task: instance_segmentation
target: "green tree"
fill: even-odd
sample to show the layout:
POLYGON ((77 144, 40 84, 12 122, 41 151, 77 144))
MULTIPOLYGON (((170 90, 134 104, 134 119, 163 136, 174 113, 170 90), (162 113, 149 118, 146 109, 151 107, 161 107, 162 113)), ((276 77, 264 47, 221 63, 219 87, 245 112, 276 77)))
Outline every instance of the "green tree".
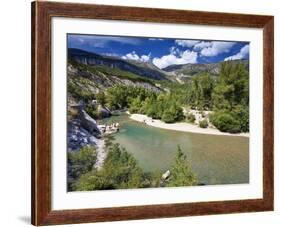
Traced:
POLYGON ((192 78, 191 85, 189 92, 188 101, 191 106, 191 107, 201 109, 208 109, 212 108, 212 98, 211 98, 213 90, 214 85, 214 81, 209 74, 205 73, 194 77, 192 78))
POLYGON ((178 146, 174 164, 171 169, 171 175, 168 182, 167 186, 173 187, 182 186, 188 186, 197 185, 197 179, 193 172, 189 163, 188 163, 186 155, 185 156, 180 147, 181 146, 178 146))
POLYGON ((127 98, 128 96, 126 86, 121 86, 117 85, 107 90, 106 102, 107 102, 109 107, 112 109, 116 109, 123 108, 127 106, 127 98))
POLYGON ((96 98, 99 104, 101 104, 103 107, 106 103, 106 97, 104 92, 100 92, 96 94, 96 98))
POLYGON ((167 123, 172 123, 174 122, 183 120, 184 117, 182 108, 178 105, 176 104, 172 104, 168 109, 164 110, 164 111, 161 117, 162 120, 167 123))
POLYGON ((136 188, 140 186, 141 184, 141 179, 142 171, 138 165, 136 159, 123 148, 121 148, 119 144, 114 144, 113 146, 109 148, 109 151, 103 167, 103 175, 108 179, 113 182, 114 188, 136 188))
POLYGON ((174 123, 175 121, 175 117, 172 112, 171 110, 165 110, 161 118, 163 122, 164 121, 166 123, 174 123))
POLYGON ((113 109, 128 108, 130 108, 131 103, 132 105, 132 100, 133 100, 138 97, 141 102, 142 102, 148 98, 155 97, 157 96, 153 92, 141 87, 137 87, 121 85, 117 85, 113 87, 108 89, 106 93, 106 102, 109 107, 113 109))
POLYGON ((143 108, 143 112, 150 117, 152 117, 154 119, 160 119, 161 117, 162 112, 161 103, 158 101, 156 96, 152 96, 147 98, 146 97, 143 108))
POLYGON ((68 152, 68 176, 74 179, 78 178, 79 176, 91 170, 93 166, 96 161, 97 156, 95 147, 91 146, 84 146, 78 151, 68 152))
POLYGON ((139 167, 137 162, 134 157, 130 154, 123 148, 120 147, 119 144, 113 144, 109 149, 108 154, 103 166, 100 170, 94 170, 83 175, 79 179, 74 185, 74 189, 78 191, 89 190, 111 189, 134 188, 138 188, 143 187, 143 170, 139 167))
POLYGON ((214 125, 217 128, 221 131, 224 132, 237 133, 241 131, 241 127, 240 122, 236 119, 234 114, 226 110, 227 111, 218 111, 213 114, 210 119, 211 121, 214 125))
POLYGON ((85 110, 91 117, 95 119, 99 119, 101 118, 100 114, 99 114, 97 109, 96 106, 91 105, 87 105, 85 108, 85 110))
POLYGON ((180 121, 184 119, 184 117, 183 110, 181 106, 177 104, 174 104, 170 107, 171 111, 175 117, 176 122, 177 121, 180 121))
POLYGON ((88 191, 106 189, 112 189, 113 187, 113 186, 109 180, 103 177, 102 172, 96 170, 92 170, 92 171, 86 173, 82 175, 81 176, 72 186, 74 191, 88 191))
POLYGON ((243 131, 244 132, 249 132, 249 74, 245 67, 244 63, 234 63, 229 61, 221 64, 221 68, 217 83, 212 94, 213 102, 215 109, 211 122, 221 131, 235 133, 243 131))
POLYGON ((233 115, 234 114, 236 118, 239 123, 241 131, 245 132, 249 132, 249 107, 244 105, 239 105, 235 106, 235 107, 233 111, 233 115))
POLYGON ((132 115, 134 113, 138 113, 142 112, 143 102, 141 100, 140 96, 136 97, 138 98, 133 98, 130 103, 129 111, 132 115))
POLYGON ((244 64, 235 63, 227 61, 221 64, 221 68, 216 87, 214 88, 213 97, 213 102, 215 107, 220 110, 225 109, 232 110, 237 104, 248 106, 249 102, 249 73, 245 68, 244 64))

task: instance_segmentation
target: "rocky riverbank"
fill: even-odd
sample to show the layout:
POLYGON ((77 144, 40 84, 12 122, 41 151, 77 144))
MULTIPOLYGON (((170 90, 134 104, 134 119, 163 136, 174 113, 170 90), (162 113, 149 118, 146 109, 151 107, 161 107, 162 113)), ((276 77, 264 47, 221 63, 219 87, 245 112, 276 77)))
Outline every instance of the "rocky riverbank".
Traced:
POLYGON ((97 160, 94 167, 98 169, 102 166, 104 161, 106 157, 105 140, 104 136, 114 133, 118 132, 119 128, 119 124, 105 125, 100 125, 82 109, 79 112, 78 117, 69 121, 67 129, 67 143, 69 152, 74 152, 85 146, 93 146, 96 148, 97 160))

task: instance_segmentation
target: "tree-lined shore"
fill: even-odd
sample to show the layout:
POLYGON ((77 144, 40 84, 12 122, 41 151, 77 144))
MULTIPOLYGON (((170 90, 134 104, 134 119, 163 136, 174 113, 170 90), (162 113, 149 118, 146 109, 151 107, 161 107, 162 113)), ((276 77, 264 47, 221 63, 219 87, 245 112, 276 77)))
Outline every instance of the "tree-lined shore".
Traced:
MULTIPOLYGON (((107 107, 112 110, 124 109, 128 109, 131 114, 143 114, 154 119, 158 119, 166 123, 172 123, 186 121, 190 123, 194 123, 195 117, 191 110, 195 110, 202 111, 202 121, 198 124, 203 128, 207 128, 211 122, 219 131, 233 133, 249 132, 249 74, 243 64, 234 64, 230 62, 223 62, 221 66, 220 74, 217 78, 213 78, 207 73, 195 77, 188 83, 184 84, 180 84, 169 82, 158 82, 162 92, 157 92, 141 87, 121 85, 117 85, 110 88, 103 92, 97 93, 95 97, 98 103, 107 107), (213 113, 204 117, 204 111, 210 111, 213 113), (185 114, 183 109, 187 109, 185 114)), ((92 107, 87 109, 89 114, 96 119, 100 117, 96 108, 92 107)))
POLYGON ((142 114, 130 114, 130 119, 153 127, 165 129, 170 130, 185 132, 195 133, 213 135, 236 136, 238 136, 249 137, 249 133, 235 133, 222 132, 215 128, 207 128, 198 127, 197 125, 186 122, 166 123, 160 120, 156 120, 152 118, 142 114))

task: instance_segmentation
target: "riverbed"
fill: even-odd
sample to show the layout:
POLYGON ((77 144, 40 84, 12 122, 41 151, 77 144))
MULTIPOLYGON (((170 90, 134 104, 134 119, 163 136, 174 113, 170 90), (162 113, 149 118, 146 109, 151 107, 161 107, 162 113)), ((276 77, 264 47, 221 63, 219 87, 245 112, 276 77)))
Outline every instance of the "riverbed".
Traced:
POLYGON ((177 148, 177 144, 181 147, 182 151, 186 154, 194 172, 197 176, 200 183, 208 185, 219 184, 228 184, 249 183, 249 138, 247 137, 202 134, 176 131, 152 127, 143 123, 137 122, 129 118, 128 114, 122 114, 119 116, 115 116, 105 119, 100 122, 109 124, 118 122, 120 125, 120 131, 112 136, 115 143, 118 143, 134 156, 138 161, 141 167, 146 171, 152 171, 159 170, 165 173, 173 163, 177 148))

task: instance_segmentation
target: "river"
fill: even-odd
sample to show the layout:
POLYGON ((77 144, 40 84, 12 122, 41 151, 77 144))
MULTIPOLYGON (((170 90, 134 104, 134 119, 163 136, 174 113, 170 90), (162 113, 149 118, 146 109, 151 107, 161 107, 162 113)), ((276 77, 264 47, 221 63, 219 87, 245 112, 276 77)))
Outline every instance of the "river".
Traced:
POLYGON ((128 152, 132 153, 137 160, 144 171, 152 171, 159 170, 165 173, 173 163, 177 148, 179 144, 182 150, 186 154, 194 172, 197 176, 200 183, 208 185, 221 184, 228 184, 249 183, 249 138, 245 137, 233 136, 211 135, 182 132, 156 128, 131 120, 127 114, 123 114, 105 119, 99 122, 109 124, 115 122, 119 122, 120 126, 120 131, 112 136, 114 141, 124 147, 128 152))

